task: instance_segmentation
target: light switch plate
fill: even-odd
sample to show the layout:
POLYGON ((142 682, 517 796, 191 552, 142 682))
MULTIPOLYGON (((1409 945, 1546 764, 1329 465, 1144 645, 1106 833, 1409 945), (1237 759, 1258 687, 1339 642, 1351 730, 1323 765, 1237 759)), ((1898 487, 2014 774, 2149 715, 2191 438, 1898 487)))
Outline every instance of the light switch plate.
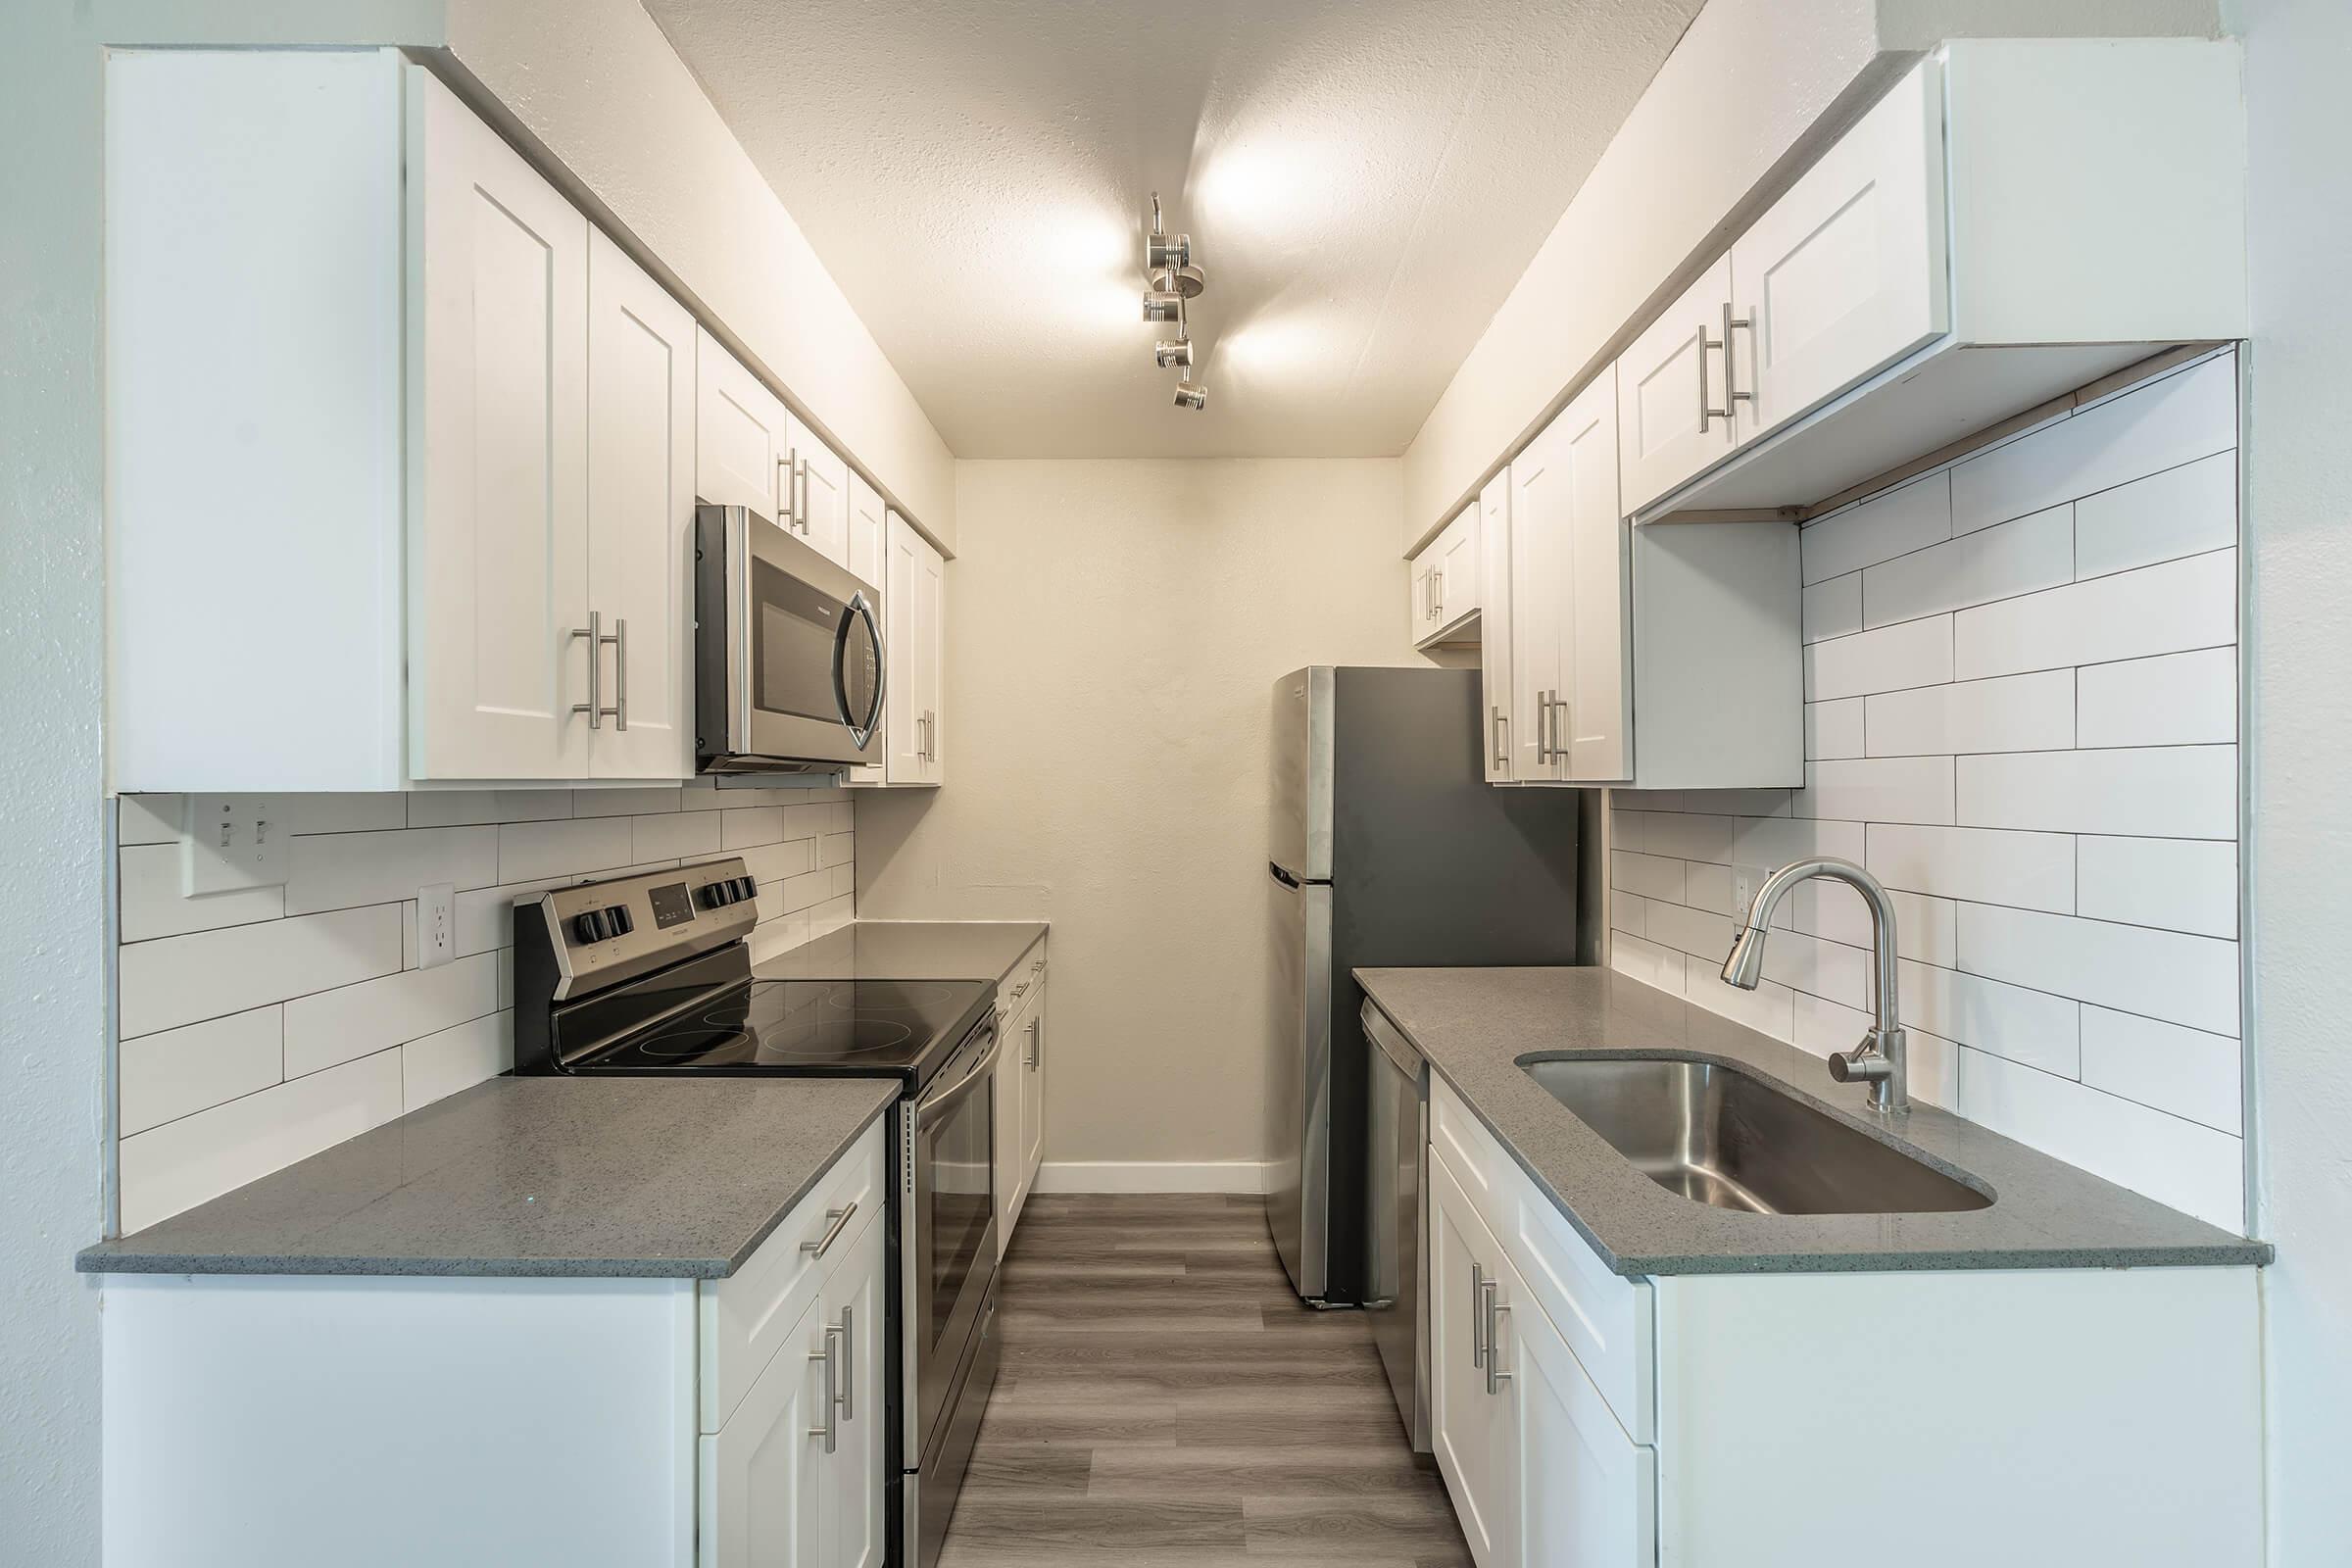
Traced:
POLYGON ((182 896, 188 897, 285 884, 290 857, 290 833, 275 801, 268 796, 189 793, 184 799, 181 844, 182 896))
POLYGON ((454 883, 425 885, 419 889, 417 905, 417 933, 419 968, 429 969, 446 964, 454 958, 454 883))

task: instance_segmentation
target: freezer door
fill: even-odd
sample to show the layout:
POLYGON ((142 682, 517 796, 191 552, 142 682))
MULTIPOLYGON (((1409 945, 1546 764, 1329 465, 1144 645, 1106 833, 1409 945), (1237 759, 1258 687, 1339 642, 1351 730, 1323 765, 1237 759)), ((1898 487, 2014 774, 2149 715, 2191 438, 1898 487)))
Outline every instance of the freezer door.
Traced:
POLYGON ((1330 1200, 1331 1102, 1331 887, 1298 882, 1270 868, 1271 1000, 1273 1049, 1267 1096, 1269 1160, 1266 1202, 1269 1231, 1293 1284, 1302 1298, 1319 1298, 1327 1292, 1327 1206, 1330 1200))
POLYGON ((1327 880, 1333 875, 1334 722, 1334 668, 1312 665, 1277 680, 1273 693, 1271 837, 1268 859, 1301 881, 1327 880))

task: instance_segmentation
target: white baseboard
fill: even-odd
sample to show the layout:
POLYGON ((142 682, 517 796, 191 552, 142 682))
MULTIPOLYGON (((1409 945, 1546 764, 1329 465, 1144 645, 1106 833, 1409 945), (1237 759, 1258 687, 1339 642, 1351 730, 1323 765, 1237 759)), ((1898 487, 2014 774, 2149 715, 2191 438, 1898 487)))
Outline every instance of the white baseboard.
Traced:
POLYGON ((1033 1192, 1048 1194, 1259 1194, 1264 1191, 1265 1161, 1158 1162, 1154 1161, 1046 1161, 1039 1168, 1033 1192))

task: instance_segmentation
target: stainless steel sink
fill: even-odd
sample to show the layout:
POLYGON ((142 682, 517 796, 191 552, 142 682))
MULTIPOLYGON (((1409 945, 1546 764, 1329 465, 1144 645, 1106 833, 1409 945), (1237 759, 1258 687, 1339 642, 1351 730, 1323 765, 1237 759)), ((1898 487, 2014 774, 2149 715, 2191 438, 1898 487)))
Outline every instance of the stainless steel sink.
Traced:
POLYGON ((1690 1057, 1644 1058, 1590 1056, 1527 1062, 1522 1069, 1651 1180, 1689 1200, 1726 1209, 1772 1214, 1945 1212, 1983 1208, 1993 1199, 1729 1066, 1690 1057))

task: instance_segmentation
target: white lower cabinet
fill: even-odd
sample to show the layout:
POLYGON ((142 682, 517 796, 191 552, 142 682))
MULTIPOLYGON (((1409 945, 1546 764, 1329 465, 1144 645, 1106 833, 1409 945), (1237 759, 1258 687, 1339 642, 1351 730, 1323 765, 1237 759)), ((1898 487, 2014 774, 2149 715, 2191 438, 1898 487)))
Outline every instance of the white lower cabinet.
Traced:
POLYGON ((1004 1037, 995 1083, 995 1188, 997 1196, 1000 1256, 1009 1248, 1011 1236, 1042 1162, 1047 1046, 1046 947, 1041 941, 1015 967, 1000 987, 1000 1026, 1004 1037))
POLYGON ((1870 1568, 1899 1536, 1905 1564, 1967 1568, 2002 1561, 2256 1568, 2261 1561, 2261 1387, 2256 1281, 2252 1268, 2042 1269, 1683 1275, 1644 1279, 1616 1275, 1441 1076, 1432 1081, 1428 1205, 1430 1394, 1436 1460, 1478 1568, 1870 1568))

